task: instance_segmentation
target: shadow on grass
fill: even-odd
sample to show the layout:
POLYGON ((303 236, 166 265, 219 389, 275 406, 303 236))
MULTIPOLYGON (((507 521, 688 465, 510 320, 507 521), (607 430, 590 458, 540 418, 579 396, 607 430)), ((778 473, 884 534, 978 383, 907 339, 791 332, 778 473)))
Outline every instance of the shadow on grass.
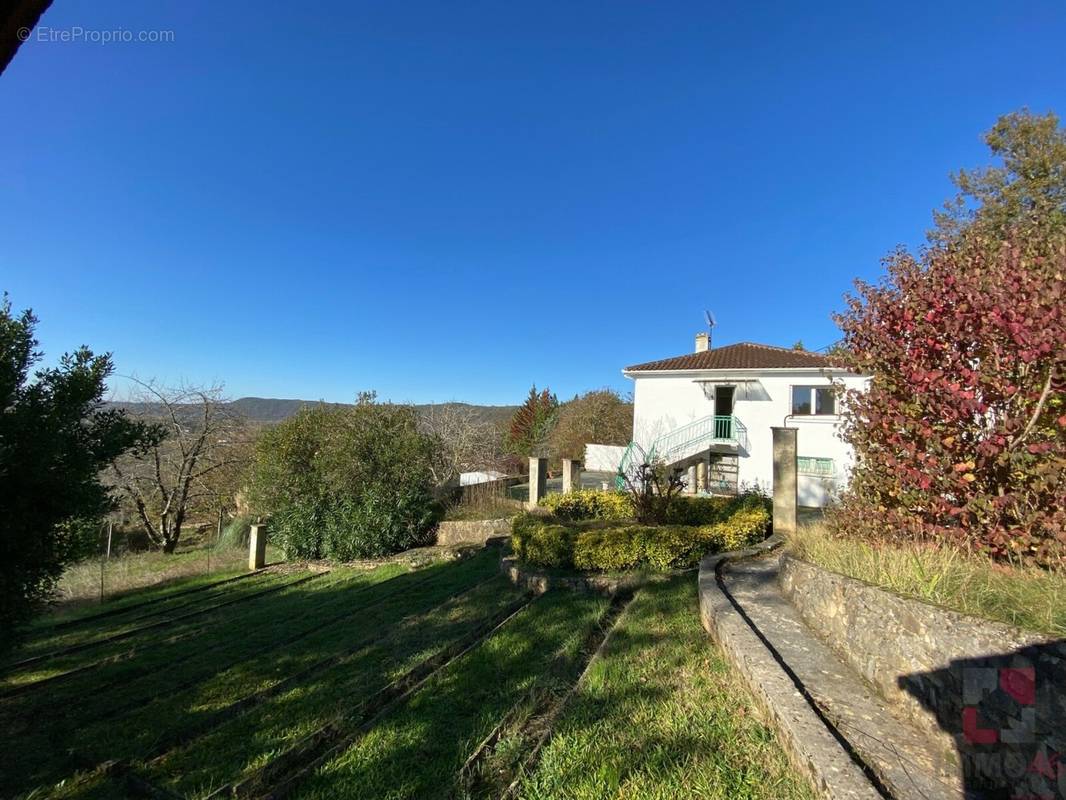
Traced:
POLYGON ((553 591, 539 599, 464 658, 438 674, 408 702, 383 719, 346 752, 320 770, 296 795, 301 797, 378 796, 421 798, 448 797, 454 792, 457 773, 469 755, 513 705, 528 692, 561 652, 569 659, 569 668, 551 677, 564 683, 575 680, 583 664, 579 655, 587 634, 609 605, 604 598, 553 591))
MULTIPOLYGON (((161 629, 135 643, 136 652, 130 660, 98 666, 46 691, 34 692, 0 701, 0 725, 4 725, 6 745, 0 751, 0 784, 13 794, 60 780, 74 770, 111 757, 141 758, 167 738, 204 724, 221 708, 274 680, 334 656, 346 648, 384 637, 401 618, 430 610, 448 597, 496 573, 498 553, 485 552, 464 561, 438 563, 376 583, 361 580, 371 573, 352 573, 352 579, 317 582, 237 604, 196 635, 173 643, 166 640, 176 632, 197 628, 197 621, 161 629), (323 626, 332 617, 346 616, 323 626)), ((322 681, 309 683, 307 698, 330 697, 332 686, 322 681)), ((449 627, 425 629, 426 636, 446 637, 449 627)), ((295 711, 291 724, 300 724, 295 711)))

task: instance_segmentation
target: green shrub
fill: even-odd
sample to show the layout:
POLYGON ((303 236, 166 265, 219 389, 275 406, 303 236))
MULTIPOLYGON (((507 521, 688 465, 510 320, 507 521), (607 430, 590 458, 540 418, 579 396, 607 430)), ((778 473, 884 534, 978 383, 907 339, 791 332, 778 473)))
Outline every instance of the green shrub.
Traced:
POLYGON ((341 561, 379 557, 423 544, 432 521, 433 511, 419 487, 371 485, 358 497, 344 497, 292 503, 281 508, 272 519, 273 533, 289 559, 313 559, 326 558, 341 561))
POLYGON ((574 541, 572 566, 580 570, 604 570, 613 571, 631 569, 641 564, 643 553, 642 543, 637 534, 639 528, 632 526, 606 528, 579 533, 574 541))
POLYGON ((696 526, 716 523, 729 516, 737 498, 733 497, 695 497, 681 496, 676 499, 667 512, 667 520, 669 524, 675 525, 696 526))
POLYGON ((622 521, 632 519, 634 514, 632 502, 628 494, 616 491, 607 492, 589 489, 573 491, 563 494, 551 494, 540 500, 539 505, 549 511, 555 517, 566 520, 579 520, 596 519, 622 521))
POLYGON ((771 501, 765 496, 756 492, 747 492, 736 496, 689 497, 685 496, 678 497, 667 512, 667 523, 677 525, 694 525, 699 526, 713 524, 727 520, 740 511, 755 508, 771 509, 771 501))
POLYGON ((644 563, 657 570, 666 570, 672 568, 685 568, 695 566, 709 549, 698 534, 698 529, 687 526, 660 526, 642 529, 641 535, 644 563))
POLYGON ((547 567, 558 567, 571 565, 573 558, 573 547, 578 531, 574 529, 555 522, 550 518, 527 514, 523 514, 516 518, 512 526, 512 544, 520 559, 529 563, 547 567))
MULTIPOLYGON (((586 520, 631 521, 634 517, 634 507, 630 495, 624 492, 614 491, 607 492, 589 489, 549 495, 540 501, 539 506, 550 512, 556 518, 569 521, 586 520)), ((713 524, 727 520, 739 511, 754 508, 770 509, 770 500, 763 495, 755 492, 749 492, 736 496, 678 496, 673 499, 667 511, 666 525, 699 526, 713 524)))
POLYGON ((278 509, 270 519, 270 535, 279 545, 289 560, 319 559, 325 557, 324 538, 324 521, 327 511, 321 504, 310 501, 305 502, 293 502, 278 509))
POLYGON ((362 394, 354 407, 309 406, 263 434, 257 445, 252 497, 257 511, 271 514, 274 531, 289 558, 330 558, 340 560, 378 557, 422 544, 441 510, 434 498, 433 468, 440 456, 440 441, 420 431, 417 415, 412 407, 376 402, 373 395, 362 394))
POLYGON ((586 571, 617 571, 643 567, 659 570, 692 567, 705 553, 739 549, 764 538, 770 528, 771 516, 764 500, 729 498, 732 515, 721 521, 703 525, 673 525, 653 526, 601 523, 592 528, 593 523, 565 522, 557 518, 528 514, 520 516, 513 525, 513 543, 519 559, 538 566, 555 567, 569 566, 586 571))
POLYGON ((770 529, 771 519, 770 512, 764 507, 755 506, 747 508, 741 508, 725 521, 698 527, 700 540, 707 545, 708 551, 727 551, 740 549, 763 539, 770 529))

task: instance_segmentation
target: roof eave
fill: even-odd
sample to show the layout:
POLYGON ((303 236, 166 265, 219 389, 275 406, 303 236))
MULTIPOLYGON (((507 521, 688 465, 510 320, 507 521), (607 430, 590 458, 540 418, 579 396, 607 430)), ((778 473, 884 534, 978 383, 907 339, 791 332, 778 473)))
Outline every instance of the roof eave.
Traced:
POLYGON ((851 373, 847 368, 832 366, 812 366, 801 367, 748 368, 714 369, 667 369, 651 370, 627 368, 622 370, 622 374, 626 377, 633 378, 645 376, 668 376, 685 377, 699 375, 708 375, 722 377, 737 375, 787 374, 816 373, 830 372, 835 373, 851 373))

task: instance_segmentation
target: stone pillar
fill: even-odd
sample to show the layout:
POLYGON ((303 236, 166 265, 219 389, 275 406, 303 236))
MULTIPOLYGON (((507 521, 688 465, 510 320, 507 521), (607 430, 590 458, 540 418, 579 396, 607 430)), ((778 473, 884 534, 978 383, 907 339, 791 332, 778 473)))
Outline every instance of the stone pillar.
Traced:
POLYGON ((707 491, 707 461, 700 461, 696 466, 696 475, 697 491, 707 491))
POLYGON ((536 508, 540 499, 546 494, 547 474, 547 458, 530 457, 529 462, 529 498, 527 504, 527 508, 531 509, 536 508))
POLYGON ((267 528, 265 524, 258 523, 251 525, 251 530, 249 544, 249 561, 248 565, 250 570, 256 570, 265 567, 266 550, 267 528))
POLYGON ((795 533, 797 525, 797 429, 791 428, 773 427, 773 529, 775 534, 790 535, 795 533))
POLYGON ((697 469, 695 465, 691 465, 686 471, 686 484, 685 491, 689 494, 695 494, 697 491, 697 487, 696 483, 697 479, 697 469))
POLYGON ((562 490, 564 493, 581 489, 581 460, 577 459, 562 459, 562 490))

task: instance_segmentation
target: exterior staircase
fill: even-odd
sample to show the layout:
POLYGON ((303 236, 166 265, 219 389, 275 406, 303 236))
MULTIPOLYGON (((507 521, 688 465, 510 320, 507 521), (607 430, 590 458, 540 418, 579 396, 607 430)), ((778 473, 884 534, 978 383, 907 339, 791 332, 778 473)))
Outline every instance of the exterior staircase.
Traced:
POLYGON ((709 415, 668 432, 655 440, 646 451, 637 441, 630 442, 619 465, 619 473, 615 483, 620 488, 624 487, 624 476, 631 474, 641 463, 662 463, 680 470, 686 468, 703 459, 705 453, 712 445, 724 445, 730 447, 747 447, 747 428, 734 416, 709 415))

